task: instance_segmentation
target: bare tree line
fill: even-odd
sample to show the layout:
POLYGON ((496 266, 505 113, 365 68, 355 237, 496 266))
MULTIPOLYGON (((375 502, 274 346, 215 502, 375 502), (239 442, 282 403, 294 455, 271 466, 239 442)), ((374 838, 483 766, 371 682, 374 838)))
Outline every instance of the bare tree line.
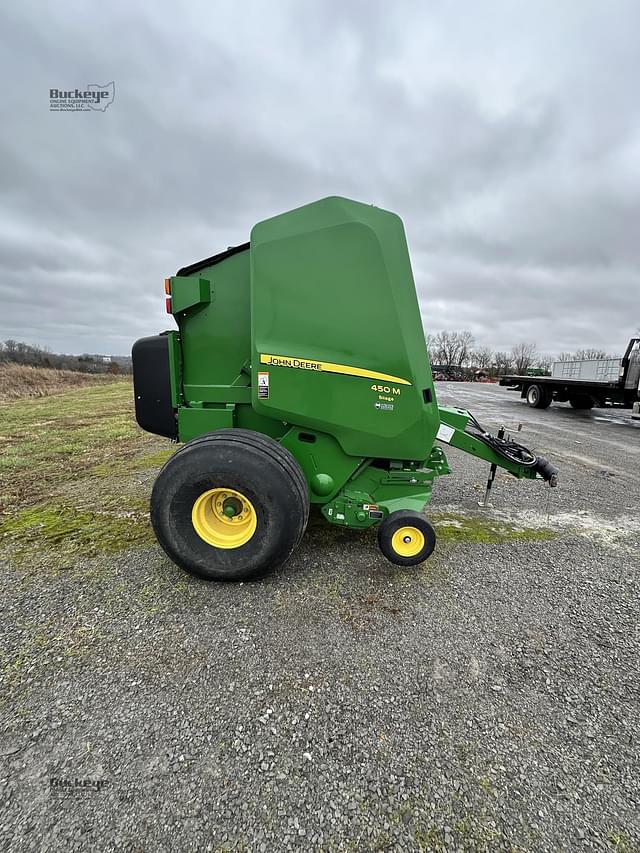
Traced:
POLYGON ((427 336, 427 344, 431 365, 449 368, 481 370, 491 375, 502 375, 510 373, 523 374, 532 369, 548 371, 554 361, 565 361, 604 358, 609 357, 603 350, 595 348, 577 350, 575 353, 562 352, 555 356, 539 352, 534 342, 521 342, 507 351, 495 351, 489 346, 477 346, 473 334, 469 331, 443 330, 435 334, 427 336))
POLYGON ((595 348, 589 349, 580 349, 574 353, 562 352, 556 357, 555 361, 570 361, 577 360, 600 359, 611 357, 603 350, 595 348))
MULTIPOLYGON (((548 371, 554 361, 565 361, 604 358, 608 357, 605 351, 597 348, 581 349, 573 353, 563 351, 554 357, 539 352, 534 342, 521 342, 507 351, 494 351, 490 346, 477 346, 473 334, 469 331, 443 330, 427 337, 427 345, 431 364, 449 368, 481 370, 491 375, 501 375, 509 373, 523 374, 532 368, 548 371)), ((98 355, 84 354, 79 356, 53 353, 48 349, 9 339, 0 343, 0 362, 9 362, 27 365, 72 370, 88 373, 121 372, 131 372, 130 359, 106 359, 98 355)))
POLYGON ((127 373, 131 371, 129 359, 118 359, 91 354, 75 355, 57 354, 48 349, 9 339, 0 343, 0 362, 11 363, 37 367, 45 367, 77 371, 85 373, 127 373))

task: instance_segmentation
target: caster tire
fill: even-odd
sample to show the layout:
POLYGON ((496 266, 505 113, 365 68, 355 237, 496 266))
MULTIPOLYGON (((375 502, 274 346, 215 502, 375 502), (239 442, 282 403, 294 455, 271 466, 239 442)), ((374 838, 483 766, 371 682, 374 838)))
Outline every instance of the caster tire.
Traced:
POLYGON ((389 515, 378 527, 378 544, 385 557, 392 563, 402 566, 414 566, 424 561, 433 553, 436 543, 436 536, 434 528, 420 513, 410 510, 399 510, 389 515))

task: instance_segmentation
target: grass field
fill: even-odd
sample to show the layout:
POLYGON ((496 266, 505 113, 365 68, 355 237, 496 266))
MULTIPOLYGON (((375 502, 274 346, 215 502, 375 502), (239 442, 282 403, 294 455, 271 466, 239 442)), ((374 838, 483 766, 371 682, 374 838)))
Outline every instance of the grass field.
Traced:
POLYGON ((119 377, 111 374, 100 374, 82 373, 78 371, 53 369, 8 363, 0 363, 0 403, 26 398, 37 398, 60 393, 74 388, 108 384, 115 382, 122 381, 119 377))
POLYGON ((150 542, 154 539, 148 523, 148 503, 149 487, 144 472, 157 469, 174 449, 167 441, 147 435, 138 428, 133 415, 132 386, 129 380, 108 381, 37 399, 25 399, 3 405, 0 441, 0 539, 3 551, 23 566, 58 569, 80 557, 150 542))

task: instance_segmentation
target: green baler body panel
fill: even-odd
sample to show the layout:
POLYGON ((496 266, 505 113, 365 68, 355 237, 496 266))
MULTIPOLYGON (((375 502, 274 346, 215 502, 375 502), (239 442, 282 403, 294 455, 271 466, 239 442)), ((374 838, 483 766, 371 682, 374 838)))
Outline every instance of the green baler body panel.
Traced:
POLYGON ((331 435, 347 457, 420 460, 427 458, 440 422, 402 221, 394 213, 333 196, 257 224, 251 233, 251 247, 171 279, 173 312, 178 324, 182 353, 179 422, 180 440, 188 440, 200 434, 238 421, 280 438, 291 426, 331 435))
MULTIPOLYGON (((180 329, 183 365, 183 393, 186 404, 199 403, 238 402, 230 397, 227 389, 235 383, 244 364, 249 364, 251 348, 249 252, 245 251, 234 255, 210 269, 197 272, 193 276, 173 278, 172 294, 174 315, 180 329), (185 303, 193 300, 193 304, 181 308, 185 303)), ((249 402, 250 394, 245 392, 245 401, 249 402)), ((250 382, 247 373, 246 386, 250 382)))
POLYGON ((346 454, 363 457, 423 460, 428 456, 440 422, 403 225, 398 215, 380 209, 341 198, 328 198, 257 224, 251 234, 251 268, 252 404, 255 412, 334 436, 346 454), (261 397, 258 373, 268 374, 268 397, 261 397))

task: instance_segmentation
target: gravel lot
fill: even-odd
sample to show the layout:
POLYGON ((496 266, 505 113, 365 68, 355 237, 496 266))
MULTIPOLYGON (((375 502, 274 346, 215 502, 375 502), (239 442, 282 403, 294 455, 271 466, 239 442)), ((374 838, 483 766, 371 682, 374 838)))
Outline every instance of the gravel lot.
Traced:
MULTIPOLYGON (((515 523, 523 533, 508 541, 442 540, 433 558, 419 570, 394 569, 378 552, 374 536, 333 529, 314 517, 301 547, 283 571, 261 582, 217 586, 187 578, 155 546, 83 562, 63 572, 38 574, 7 565, 1 576, 3 680, 0 739, 0 848, 8 850, 355 850, 618 850, 640 850, 639 737, 640 426, 624 411, 575 412, 564 405, 532 411, 513 393, 497 387, 439 383, 439 401, 468 407, 487 426, 524 424, 521 441, 552 459, 562 469, 559 489, 498 475, 491 510, 484 513, 477 506, 488 467, 451 450, 452 475, 437 482, 429 516, 466 513, 476 525, 515 523), (102 784, 64 794, 50 780, 97 780, 102 784), (531 531, 551 531, 554 538, 536 538, 531 531)), ((154 472, 141 472, 151 488, 154 472)))

